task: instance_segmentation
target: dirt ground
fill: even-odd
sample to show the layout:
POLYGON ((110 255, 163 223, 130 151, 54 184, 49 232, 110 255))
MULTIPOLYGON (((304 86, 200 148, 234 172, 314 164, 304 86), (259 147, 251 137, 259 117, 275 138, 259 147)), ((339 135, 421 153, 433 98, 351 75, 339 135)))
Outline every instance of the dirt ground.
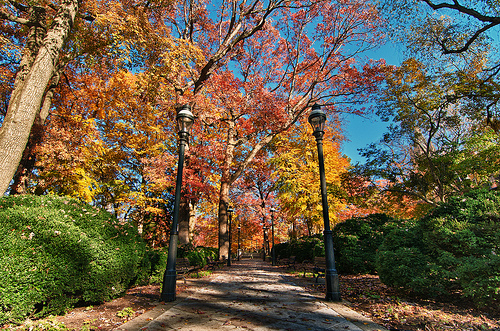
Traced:
MULTIPOLYGON (((370 318, 377 323, 391 330, 433 331, 466 330, 491 330, 500 331, 500 315, 498 311, 481 311, 474 308, 471 303, 465 300, 450 300, 443 302, 422 299, 405 295, 386 286, 379 281, 378 276, 370 275, 345 276, 340 275, 341 294, 347 305, 352 309, 370 318)), ((52 323, 59 324, 63 323, 69 330, 87 331, 92 330, 111 330, 131 319, 155 307, 158 303, 160 292, 160 285, 151 285, 132 288, 122 297, 101 305, 75 308, 65 315, 52 319, 52 323)), ((316 285, 313 278, 304 278, 300 275, 290 275, 296 283, 314 292, 324 293, 324 285, 316 285)), ((187 286, 179 281, 177 288, 179 293, 186 290, 187 286)))
MULTIPOLYGON (((421 331, 468 330, 491 330, 500 331, 500 310, 496 307, 487 311, 475 309, 471 302, 462 298, 453 298, 446 301, 439 301, 420 298, 406 294, 388 287, 380 282, 377 275, 340 275, 340 286, 342 298, 350 308, 365 315, 378 324, 383 326, 390 330, 421 331)), ((320 292, 325 292, 324 285, 316 285, 308 279, 304 286, 320 292)), ((295 277, 296 281, 300 283, 300 277, 295 277)))

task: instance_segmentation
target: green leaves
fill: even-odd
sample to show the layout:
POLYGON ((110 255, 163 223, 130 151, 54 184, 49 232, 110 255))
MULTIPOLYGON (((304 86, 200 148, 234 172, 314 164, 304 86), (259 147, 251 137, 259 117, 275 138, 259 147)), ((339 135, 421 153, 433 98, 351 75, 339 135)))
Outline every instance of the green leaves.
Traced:
POLYGON ((456 293, 471 298, 478 307, 488 306, 497 308, 500 298, 498 257, 500 238, 500 232, 498 228, 500 197, 497 191, 479 190, 471 193, 450 198, 448 203, 443 203, 413 225, 396 230, 386 237, 377 254, 377 270, 384 283, 409 289, 420 294, 434 296, 438 294, 449 295, 456 293))
MULTIPOLYGON (((287 211, 290 216, 303 218, 311 229, 312 225, 321 227, 320 219, 321 209, 319 171, 316 144, 311 134, 308 123, 292 127, 289 132, 284 133, 276 138, 273 144, 275 156, 271 158, 270 162, 274 169, 272 176, 276 179, 276 186, 281 208, 287 211)), ((329 195, 329 201, 330 216, 334 222, 338 220, 338 216, 344 207, 343 196, 340 187, 341 176, 346 170, 349 165, 348 159, 340 155, 338 143, 334 142, 332 137, 339 134, 332 129, 328 129, 324 142, 324 151, 327 186, 328 193, 338 193, 329 195)))
POLYGON ((466 94, 471 91, 467 84, 475 85, 471 82, 478 80, 477 71, 472 67, 465 71, 453 72, 441 71, 434 75, 431 70, 415 59, 408 59, 387 77, 387 87, 378 102, 379 115, 394 122, 378 145, 373 144, 363 150, 361 154, 369 159, 362 169, 364 174, 373 178, 381 177, 389 181, 389 187, 380 187, 381 190, 401 193, 427 204, 446 201, 449 196, 489 184, 488 176, 496 176, 498 160, 495 153, 498 139, 495 133, 482 122, 478 122, 478 114, 473 115, 474 107, 466 94))
POLYGON ((29 315, 42 316, 62 313, 79 301, 100 302, 116 297, 131 285, 138 275, 145 253, 145 246, 131 224, 120 224, 108 213, 71 199, 48 196, 39 197, 29 196, 0 198, 0 241, 2 254, 0 258, 0 275, 2 279, 0 286, 0 323, 19 322, 29 315))

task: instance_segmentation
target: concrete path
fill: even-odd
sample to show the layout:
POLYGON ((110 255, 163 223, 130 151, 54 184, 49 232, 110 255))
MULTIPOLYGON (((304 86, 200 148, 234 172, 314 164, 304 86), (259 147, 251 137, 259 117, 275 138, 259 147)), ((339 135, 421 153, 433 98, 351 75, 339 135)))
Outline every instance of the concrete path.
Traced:
POLYGON ((279 268, 257 259, 249 260, 234 261, 232 265, 214 273, 208 280, 196 279, 192 291, 179 295, 175 302, 159 306, 116 329, 121 331, 200 330, 291 330, 295 331, 310 330, 333 330, 372 331, 385 329, 350 309, 341 303, 324 302, 323 297, 316 296, 290 281, 289 277, 279 268))

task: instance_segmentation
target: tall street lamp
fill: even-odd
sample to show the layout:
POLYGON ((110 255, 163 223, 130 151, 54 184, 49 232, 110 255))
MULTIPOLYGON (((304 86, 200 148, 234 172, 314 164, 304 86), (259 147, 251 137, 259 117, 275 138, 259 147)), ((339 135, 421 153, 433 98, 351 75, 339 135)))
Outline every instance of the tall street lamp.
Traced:
POLYGON ((229 242, 228 255, 227 266, 231 266, 231 254, 232 236, 231 226, 232 224, 232 215, 234 211, 230 206, 227 210, 228 215, 229 229, 229 242))
POLYGON ((182 178, 184 163, 184 158, 185 148, 188 143, 191 128, 194 121, 194 117, 190 110, 190 105, 184 105, 178 112, 176 117, 179 140, 179 152, 178 169, 176 182, 174 206, 174 212, 170 235, 168 254, 166 270, 164 274, 161 296, 161 300, 168 302, 175 301, 176 297, 176 261, 177 253, 178 231, 179 208, 182 183, 182 178))
POLYGON ((276 211, 277 210, 273 207, 271 207, 270 210, 271 214, 271 218, 272 244, 271 252, 272 254, 272 265, 275 266, 277 265, 276 258, 276 256, 274 244, 274 214, 276 211))
POLYGON ((240 261, 240 241, 241 227, 242 226, 238 225, 238 247, 237 260, 240 261))
POLYGON ((340 301, 339 278, 335 266, 332 232, 330 228, 325 174, 323 148, 323 142, 324 128, 326 120, 326 116, 318 104, 314 104, 311 112, 308 118, 308 121, 311 125, 313 129, 313 134, 316 139, 318 152, 318 159, 320 175, 322 205, 323 209, 324 229, 324 235, 326 262, 326 269, 325 273, 326 283, 326 300, 331 301, 340 301))
POLYGON ((266 258, 266 232, 267 228, 264 224, 263 229, 263 259, 265 262, 266 258))

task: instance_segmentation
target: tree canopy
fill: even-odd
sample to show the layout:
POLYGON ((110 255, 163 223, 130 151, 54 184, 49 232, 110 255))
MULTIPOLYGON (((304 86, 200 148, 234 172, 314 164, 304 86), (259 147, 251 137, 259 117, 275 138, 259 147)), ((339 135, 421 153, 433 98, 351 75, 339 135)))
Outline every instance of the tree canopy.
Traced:
POLYGON ((498 6, 497 2, 455 1, 439 1, 423 0, 416 3, 402 0, 394 2, 384 2, 382 13, 391 19, 395 40, 399 40, 406 48, 407 59, 387 76, 384 90, 377 100, 377 112, 382 119, 393 122, 388 131, 379 143, 373 143, 361 152, 369 161, 357 170, 372 179, 382 191, 405 196, 421 203, 433 205, 445 201, 451 196, 464 193, 474 188, 488 186, 495 182, 497 171, 492 166, 498 161, 489 154, 496 146, 498 126, 498 58, 493 34, 498 24, 498 6), (380 178, 387 180, 381 185, 380 178))

